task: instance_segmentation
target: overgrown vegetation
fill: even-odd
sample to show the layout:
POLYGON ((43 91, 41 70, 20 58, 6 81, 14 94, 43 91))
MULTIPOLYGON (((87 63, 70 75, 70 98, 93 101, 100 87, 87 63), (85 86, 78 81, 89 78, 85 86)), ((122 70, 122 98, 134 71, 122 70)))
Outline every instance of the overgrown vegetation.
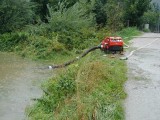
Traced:
MULTIPOLYGON (((126 74, 126 66, 124 61, 119 60, 119 58, 112 58, 108 54, 106 58, 101 51, 98 50, 91 53, 84 58, 74 64, 73 64, 66 68, 59 70, 57 75, 48 81, 43 84, 42 89, 45 91, 43 96, 39 99, 35 105, 27 109, 28 116, 33 120, 41 119, 48 120, 54 120, 64 119, 75 120, 75 119, 79 120, 81 119, 90 120, 94 119, 99 120, 107 119, 112 120, 124 120, 124 111, 122 103, 126 96, 123 87, 124 83, 127 79, 126 74)), ((134 28, 129 28, 117 33, 117 35, 120 34, 125 37, 130 38, 134 35, 138 35, 140 33, 134 28)))
MULTIPOLYGON (((107 36, 121 36, 126 43, 132 36, 139 34, 138 28, 142 28, 143 24, 148 23, 155 26, 159 23, 158 19, 159 15, 159 7, 151 4, 150 0, 132 0, 129 2, 126 0, 53 0, 55 1, 47 0, 0 0, 1 3, 0 8, 0 51, 14 52, 19 54, 24 57, 29 57, 32 59, 49 59, 56 63, 60 63, 80 54, 89 47, 95 46, 99 45, 102 39, 107 36)), ((123 85, 126 79, 126 66, 124 61, 121 61, 117 58, 110 58, 110 56, 104 57, 101 51, 98 50, 93 53, 91 53, 81 60, 66 68, 56 71, 57 73, 55 77, 47 81, 42 87, 45 91, 44 95, 36 102, 34 106, 30 107, 27 111, 29 118, 35 120, 39 119, 48 120, 67 119, 71 120, 78 119, 93 120, 91 119, 102 120, 106 119, 109 120, 124 120, 124 115, 122 102, 126 95, 123 89, 123 85)))
POLYGON ((123 89, 123 85, 126 79, 126 67, 124 62, 117 59, 112 59, 104 57, 97 52, 98 53, 89 55, 81 61, 76 64, 70 66, 57 76, 49 80, 43 87, 49 94, 45 94, 42 98, 40 98, 33 108, 28 111, 29 115, 33 120, 42 119, 48 120, 65 119, 73 120, 76 119, 82 119, 89 120, 95 119, 99 120, 108 119, 117 120, 124 119, 123 107, 122 106, 122 101, 126 96, 123 89))

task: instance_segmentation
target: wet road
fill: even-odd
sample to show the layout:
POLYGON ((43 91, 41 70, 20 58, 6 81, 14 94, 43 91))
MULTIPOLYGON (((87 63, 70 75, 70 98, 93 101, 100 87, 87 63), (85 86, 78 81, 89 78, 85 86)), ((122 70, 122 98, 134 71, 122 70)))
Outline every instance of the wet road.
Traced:
POLYGON ((4 53, 0 53, 0 120, 26 120, 25 111, 26 106, 34 102, 30 99, 39 97, 42 95, 42 91, 40 90, 40 86, 42 82, 52 76, 53 72, 48 70, 34 69, 36 68, 44 65, 44 64, 31 61, 27 60, 25 60, 12 54, 4 53))
POLYGON ((150 43, 155 40, 157 40, 148 46, 137 51, 127 60, 128 68, 129 68, 128 73, 128 80, 125 85, 126 93, 127 91, 128 96, 125 102, 126 120, 160 120, 160 38, 156 39, 155 37, 160 37, 160 34, 152 33, 146 33, 141 36, 143 37, 154 37, 152 38, 136 38, 131 41, 131 46, 130 51, 131 51, 138 48, 150 43))

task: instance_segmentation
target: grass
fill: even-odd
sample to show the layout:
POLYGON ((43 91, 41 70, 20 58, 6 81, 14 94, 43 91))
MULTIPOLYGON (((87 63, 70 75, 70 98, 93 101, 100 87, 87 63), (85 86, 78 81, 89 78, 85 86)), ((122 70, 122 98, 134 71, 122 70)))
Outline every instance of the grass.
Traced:
POLYGON ((102 120, 106 118, 114 120, 124 119, 123 109, 122 105, 122 101, 126 95, 123 89, 123 85, 127 78, 125 77, 126 71, 125 62, 118 59, 103 57, 98 50, 95 52, 90 54, 86 57, 77 63, 72 65, 67 68, 62 70, 63 72, 56 77, 51 79, 43 86, 51 95, 45 95, 41 98, 42 100, 37 102, 32 109, 29 110, 30 116, 33 120, 42 119, 52 120, 56 119, 61 120, 59 119, 78 120, 82 119, 86 120, 93 119, 102 120), (65 82, 69 80, 71 82, 65 82), (44 103, 40 101, 45 101, 44 103))
MULTIPOLYGON (((124 114, 123 101, 126 97, 126 94, 124 90, 124 84, 127 79, 126 73, 127 69, 125 61, 119 60, 119 58, 112 58, 108 55, 104 57, 102 52, 99 50, 97 50, 91 53, 90 53, 85 57, 79 61, 67 67, 57 71, 57 75, 46 82, 41 87, 46 90, 48 94, 44 93, 44 94, 34 105, 29 107, 27 111, 30 120, 40 120, 38 119, 47 120, 105 120, 103 119, 112 120, 124 120, 124 114)), ((115 34, 123 36, 127 37, 127 42, 133 36, 140 34, 136 28, 128 28, 124 30, 115 34)), ((57 55, 57 60, 61 60, 62 56, 57 55)), ((70 55, 67 60, 72 57, 70 55)), ((64 56, 64 60, 66 60, 64 56)))
MULTIPOLYGON (((105 120, 103 119, 112 120, 124 120, 124 111, 122 103, 126 96, 126 94, 123 87, 124 83, 127 79, 126 74, 127 69, 125 61, 119 60, 119 58, 112 58, 108 55, 104 58, 102 51, 96 50, 85 57, 79 61, 65 68, 61 69, 55 71, 56 75, 43 84, 42 87, 45 91, 42 97, 37 100, 34 105, 30 106, 25 110, 30 120, 105 120)), ((50 33, 50 38, 43 36, 34 36, 21 33, 21 34, 13 33, 15 34, 5 34, 0 36, 1 40, 0 43, 0 50, 5 51, 13 51, 25 57, 29 57, 33 59, 43 59, 52 60, 55 64, 59 64, 69 60, 73 58, 79 54, 73 52, 81 53, 83 49, 72 49, 72 51, 68 52, 65 47, 62 43, 58 42, 58 38, 54 34, 50 33)), ((82 48, 87 47, 91 45, 93 46, 98 45, 105 36, 121 36, 127 42, 134 36, 139 34, 139 31, 135 28, 127 28, 123 30, 112 35, 109 31, 106 34, 106 30, 97 31, 84 32, 85 44, 82 45, 82 48)), ((76 47, 79 44, 75 44, 76 47)))
POLYGON ((138 30, 137 29, 136 27, 130 28, 131 27, 124 29, 123 30, 116 33, 116 35, 121 36, 126 44, 127 43, 128 43, 129 40, 133 38, 133 36, 136 36, 141 34, 142 33, 138 30))

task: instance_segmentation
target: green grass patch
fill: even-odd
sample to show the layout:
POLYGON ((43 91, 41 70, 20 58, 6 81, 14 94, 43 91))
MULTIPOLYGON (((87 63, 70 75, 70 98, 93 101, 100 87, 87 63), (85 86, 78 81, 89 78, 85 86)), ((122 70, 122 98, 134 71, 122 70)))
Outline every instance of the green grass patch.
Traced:
MULTIPOLYGON (((110 58, 108 54, 105 58, 101 50, 96 50, 80 60, 73 64, 65 68, 61 69, 55 71, 56 75, 43 84, 42 87, 45 91, 43 96, 37 100, 37 101, 34 105, 27 108, 27 114, 31 120, 40 120, 38 119, 47 120, 77 120, 81 119, 88 120, 105 120, 103 119, 112 120, 124 120, 124 111, 122 103, 126 96, 123 86, 125 81, 127 80, 126 73, 127 69, 124 61, 119 60, 119 58, 110 58)), ((77 32, 73 34, 68 31, 65 33, 61 33, 61 34, 52 32, 41 34, 44 32, 33 34, 35 33, 28 33, 24 32, 7 34, 0 35, 0 51, 10 51, 15 52, 25 57, 29 57, 33 59, 42 59, 52 60, 56 64, 60 64, 73 58, 74 58, 83 52, 84 49, 90 47, 98 45, 106 36, 121 36, 126 42, 134 36, 141 33, 135 28, 126 28, 121 31, 114 34, 104 29, 97 31, 94 29, 86 29, 77 32)))
MULTIPOLYGON (((34 120, 40 119, 49 120, 61 120, 65 119, 72 120, 77 120, 81 119, 90 120, 105 120, 103 119, 112 120, 124 120, 124 114, 123 101, 126 96, 124 89, 124 84, 127 79, 126 74, 127 69, 125 61, 122 61, 117 58, 110 58, 108 54, 105 58, 102 52, 97 50, 86 56, 86 57, 64 69, 58 70, 56 76, 52 78, 42 85, 42 88, 46 90, 48 94, 44 93, 44 95, 32 106, 27 109, 27 114, 28 112, 29 119, 34 120)), ((137 29, 133 28, 127 28, 125 31, 125 29, 120 32, 116 33, 117 34, 130 38, 141 33, 137 29), (132 31, 132 33, 128 33, 128 31, 132 31)), ((108 36, 103 32, 97 34, 97 39, 100 34, 108 36)), ((57 55, 57 60, 59 60, 62 56, 57 55)), ((66 59, 63 55, 64 60, 66 59)))
POLYGON ((128 41, 132 39, 134 36, 139 36, 137 35, 143 34, 135 27, 131 27, 123 29, 115 34, 118 36, 121 36, 123 38, 124 42, 128 43, 128 41))
POLYGON ((45 93, 41 99, 31 108, 28 111, 30 118, 34 120, 41 119, 55 120, 66 119, 72 120, 79 119, 91 120, 93 119, 102 120, 106 118, 113 120, 117 120, 124 119, 124 115, 123 111, 122 102, 126 95, 123 88, 123 85, 126 80, 126 71, 125 62, 115 58, 110 58, 102 56, 102 55, 98 49, 96 52, 90 54, 77 63, 70 66, 63 70, 55 77, 51 79, 43 85, 43 89, 47 90, 47 92, 51 94, 47 95, 45 93))

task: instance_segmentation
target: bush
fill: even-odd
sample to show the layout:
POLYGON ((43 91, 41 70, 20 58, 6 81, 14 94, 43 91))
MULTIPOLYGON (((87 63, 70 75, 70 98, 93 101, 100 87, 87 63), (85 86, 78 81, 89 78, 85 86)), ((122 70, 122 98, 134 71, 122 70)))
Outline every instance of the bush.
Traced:
POLYGON ((65 47, 69 50, 71 50, 75 48, 81 49, 85 48, 83 46, 85 42, 86 40, 87 42, 88 36, 82 31, 86 29, 87 29, 91 28, 90 27, 93 23, 93 15, 87 16, 86 15, 87 10, 83 7, 86 6, 82 3, 78 2, 71 7, 67 9, 66 9, 62 2, 60 5, 60 9, 57 11, 53 11, 52 8, 49 9, 50 13, 49 22, 51 30, 58 33, 58 41, 61 43, 65 44, 65 47))
POLYGON ((52 35, 50 32, 50 39, 43 36, 36 35, 32 35, 26 32, 17 32, 13 33, 8 33, 0 35, 0 51, 8 51, 12 52, 14 51, 20 54, 25 57, 30 57, 35 59, 36 58, 43 59, 52 58, 53 55, 58 53, 61 54, 67 54, 67 52, 65 48, 65 45, 59 42, 58 42, 56 34, 53 33, 52 35))
POLYGON ((20 52, 20 54, 22 53, 23 56, 26 56, 34 58, 43 59, 52 58, 52 55, 53 57, 55 53, 64 54, 68 53, 67 52, 65 49, 64 45, 58 42, 56 38, 54 37, 51 39, 49 39, 43 36, 30 36, 28 39, 29 42, 30 40, 29 44, 25 45, 24 47, 23 43, 20 47, 24 49, 22 50, 24 51, 20 52))
POLYGON ((24 26, 33 22, 34 12, 31 10, 34 8, 34 4, 31 2, 23 0, 13 0, 15 1, 9 0, 1 0, 0 9, 0 33, 10 32, 14 32, 16 30, 22 29, 24 26))
POLYGON ((25 42, 28 38, 28 35, 26 33, 16 32, 14 33, 7 33, 0 35, 0 51, 13 51, 15 47, 21 43, 25 42))

